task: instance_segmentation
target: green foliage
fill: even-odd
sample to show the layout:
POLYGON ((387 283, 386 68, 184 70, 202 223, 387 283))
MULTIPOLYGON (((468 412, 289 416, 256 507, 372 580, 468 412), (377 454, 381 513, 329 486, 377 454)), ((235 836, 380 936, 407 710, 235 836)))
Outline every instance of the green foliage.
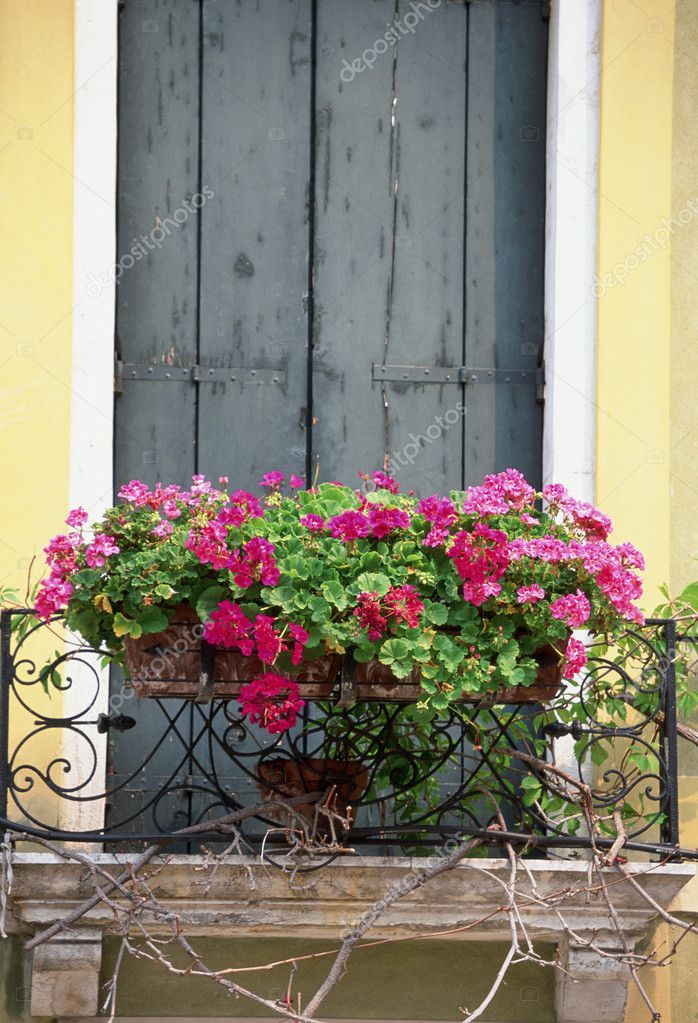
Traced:
POLYGON ((584 593, 590 605, 589 629, 602 633, 619 626, 622 618, 579 556, 560 558, 509 556, 490 593, 479 602, 465 594, 457 545, 489 545, 493 556, 507 544, 547 539, 570 550, 589 539, 583 525, 562 507, 547 504, 531 488, 503 503, 506 510, 480 516, 463 508, 464 494, 454 494, 444 537, 428 540, 434 523, 415 497, 382 489, 366 494, 329 482, 286 496, 274 488, 262 498, 219 490, 202 481, 186 492, 169 486, 152 492, 140 484, 79 538, 69 579, 73 589, 67 605, 67 623, 91 645, 119 657, 126 641, 164 630, 178 605, 189 604, 204 623, 222 601, 236 602, 251 621, 259 614, 271 617, 285 638, 292 622, 309 632, 305 657, 352 650, 358 662, 377 659, 401 679, 419 673, 426 707, 442 710, 462 696, 535 683, 538 669, 534 654, 549 641, 557 642, 561 661, 570 629, 551 612, 551 604, 561 596, 584 593), (328 521, 347 511, 367 524, 372 514, 400 516, 400 526, 365 530, 354 537, 335 535, 328 521), (269 547, 275 572, 263 572, 258 561, 242 573, 248 543, 262 539, 269 547), (118 546, 99 562, 87 554, 95 537, 118 546), (540 586, 546 599, 521 600, 519 588, 540 586), (377 628, 362 613, 362 600, 376 601, 377 628), (303 517, 318 516, 323 528, 313 532, 303 517), (489 539, 476 531, 486 521, 489 539), (413 601, 413 610, 406 609, 406 593, 413 601))

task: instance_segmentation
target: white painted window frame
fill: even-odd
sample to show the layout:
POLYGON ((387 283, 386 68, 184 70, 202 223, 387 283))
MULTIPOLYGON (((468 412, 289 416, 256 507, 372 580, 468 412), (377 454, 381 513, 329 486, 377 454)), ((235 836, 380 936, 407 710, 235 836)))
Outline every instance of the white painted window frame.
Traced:
POLYGON ((599 97, 602 0, 553 0, 550 19, 547 130, 547 182, 545 277, 545 359, 546 381, 543 457, 543 481, 564 483, 579 500, 595 501, 596 455, 596 299, 594 292, 597 257, 598 215, 598 170, 600 123, 599 97))
MULTIPOLYGON (((74 0, 74 56, 73 235, 71 401, 69 507, 84 506, 95 519, 113 502, 113 375, 115 319, 115 285, 99 283, 115 263, 116 241, 117 103, 117 3, 113 0, 74 0)), ((73 779, 91 778, 79 794, 84 797, 96 796, 105 790, 107 737, 95 735, 94 751, 71 729, 63 732, 63 754, 71 765, 73 779)), ((81 659, 70 661, 71 687, 64 693, 64 712, 68 715, 82 712, 99 682, 99 699, 90 709, 90 716, 108 712, 109 690, 107 673, 99 668, 99 657, 81 655, 81 659)), ((100 801, 76 802, 61 800, 59 827, 72 831, 100 830, 104 822, 104 807, 100 801)))
MULTIPOLYGON (((552 0, 550 19, 547 149, 546 247, 545 259, 545 339, 546 387, 543 463, 544 480, 564 483, 578 498, 593 501, 595 494, 596 404, 596 300, 594 294, 597 251, 600 44, 601 0, 552 0)), ((75 0, 73 315, 70 481, 70 507, 83 504, 95 518, 112 500, 113 420, 113 351, 115 320, 114 284, 98 285, 116 259, 117 81, 117 3, 113 0, 75 0)), ((100 765, 94 784, 102 781, 106 741, 99 748, 100 765)), ((80 696, 80 677, 66 698, 70 707, 80 696)), ((62 821, 65 825, 95 826, 82 815, 79 821, 62 821)), ((103 684, 101 706, 95 710, 107 711, 107 684, 103 684)))

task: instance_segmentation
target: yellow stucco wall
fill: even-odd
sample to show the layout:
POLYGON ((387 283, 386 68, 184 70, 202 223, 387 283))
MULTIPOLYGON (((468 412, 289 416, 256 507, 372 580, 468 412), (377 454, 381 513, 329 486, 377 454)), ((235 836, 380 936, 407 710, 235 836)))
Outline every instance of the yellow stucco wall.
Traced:
POLYGON ((618 539, 632 539, 647 557, 646 605, 658 604, 657 585, 668 580, 670 563, 670 329, 671 319, 669 246, 659 247, 643 260, 636 252, 646 236, 653 238, 671 212, 671 169, 674 0, 652 0, 639 6, 631 0, 611 0, 603 5, 598 276, 611 275, 608 287, 598 299, 597 501, 615 522, 618 539))
POLYGON ((0 0, 0 170, 3 182, 0 204, 3 240, 0 252, 0 359, 1 370, 0 437, 4 486, 0 490, 0 578, 3 586, 25 582, 29 560, 64 519, 68 492, 72 290, 73 0, 0 0))
POLYGON ((695 120, 698 107, 698 4, 693 0, 676 0, 676 38, 674 54, 672 177, 672 216, 676 225, 672 238, 671 259, 671 358, 672 362, 670 426, 671 430, 670 472, 671 498, 671 564, 670 575, 673 589, 677 591, 698 577, 698 222, 698 127, 695 120))
MULTIPOLYGON (((608 0, 604 5, 602 42, 599 275, 608 285, 598 299, 598 426, 597 501, 615 520, 618 537, 632 539, 647 555, 645 606, 651 609, 658 601, 658 585, 668 583, 673 594, 698 577, 698 431, 696 415, 696 387, 698 380, 698 174, 696 170, 698 89, 698 5, 692 0, 654 0, 638 5, 632 0, 608 0)), ((671 970, 648 972, 644 980, 666 1023, 695 1017, 695 948, 686 944, 671 970)), ((681 749, 682 843, 698 845, 698 757, 693 749, 681 749)), ((698 914, 698 883, 694 882, 681 894, 680 909, 698 914)), ((646 1010, 635 991, 630 992, 627 1023, 644 1018, 646 1010)), ((665 941, 664 928, 660 928, 654 940, 665 941)))
MULTIPOLYGON (((2 486, 0 490, 0 585, 25 588, 29 564, 49 537, 61 527, 68 501, 71 349, 73 176, 73 0, 0 0, 0 173, 3 185, 0 195, 0 219, 3 229, 0 251, 0 441, 2 486)), ((27 752, 45 765, 58 748, 58 735, 38 736, 27 752)), ((10 741, 30 729, 16 715, 10 741)), ((34 645, 34 653, 45 657, 56 645, 40 650, 34 645)), ((39 786, 35 795, 39 802, 47 795, 39 786)), ((44 568, 39 556, 36 568, 44 568)))

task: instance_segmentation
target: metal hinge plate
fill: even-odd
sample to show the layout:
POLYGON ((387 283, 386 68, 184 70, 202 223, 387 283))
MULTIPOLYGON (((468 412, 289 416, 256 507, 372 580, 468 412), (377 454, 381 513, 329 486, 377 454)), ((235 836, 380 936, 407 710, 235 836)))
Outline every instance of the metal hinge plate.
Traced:
POLYGON ((532 385, 537 383, 540 369, 520 370, 509 370, 496 368, 420 366, 412 365, 390 365, 374 363, 372 377, 373 381, 410 382, 445 384, 451 383, 469 386, 477 384, 525 384, 532 385))
POLYGON ((263 367, 210 367, 198 365, 186 366, 173 366, 158 364, 124 363, 118 360, 115 364, 115 382, 114 389, 117 394, 122 393, 124 382, 129 380, 172 381, 182 381, 196 383, 234 382, 239 383, 272 383, 286 386, 286 371, 282 369, 263 367))

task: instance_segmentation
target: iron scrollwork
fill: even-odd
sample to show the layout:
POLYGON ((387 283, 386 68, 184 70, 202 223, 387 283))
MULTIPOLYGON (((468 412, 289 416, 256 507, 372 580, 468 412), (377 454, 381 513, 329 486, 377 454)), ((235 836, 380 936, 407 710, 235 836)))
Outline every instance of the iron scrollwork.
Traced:
MULTIPOLYGON (((2 648, 0 817, 12 827, 30 826, 46 837, 89 839, 122 848, 196 824, 223 812, 244 808, 272 793, 282 801, 295 799, 296 819, 312 813, 320 795, 332 793, 335 817, 347 825, 334 830, 329 856, 341 847, 389 854, 426 851, 454 833, 485 834, 494 827, 535 837, 537 845, 570 848, 584 846, 584 829, 573 828, 559 779, 566 775, 587 788, 598 820, 621 811, 628 840, 660 836, 654 847, 670 854, 678 844, 675 680, 668 651, 676 641, 673 622, 655 621, 626 635, 619 652, 591 644, 585 677, 547 706, 515 704, 455 705, 436 720, 425 723, 412 704, 308 702, 295 729, 274 737, 242 720, 236 700, 213 699, 208 705, 166 698, 144 700, 133 696, 127 684, 111 684, 98 652, 65 640, 58 621, 42 625, 29 618, 30 610, 2 611, 2 648), (560 767, 557 775, 539 768, 541 761, 560 767), (49 642, 62 649, 42 660, 49 642)), ((266 843, 265 853, 283 859, 289 851, 289 818, 282 809, 251 818, 241 828, 248 849, 266 843)))

